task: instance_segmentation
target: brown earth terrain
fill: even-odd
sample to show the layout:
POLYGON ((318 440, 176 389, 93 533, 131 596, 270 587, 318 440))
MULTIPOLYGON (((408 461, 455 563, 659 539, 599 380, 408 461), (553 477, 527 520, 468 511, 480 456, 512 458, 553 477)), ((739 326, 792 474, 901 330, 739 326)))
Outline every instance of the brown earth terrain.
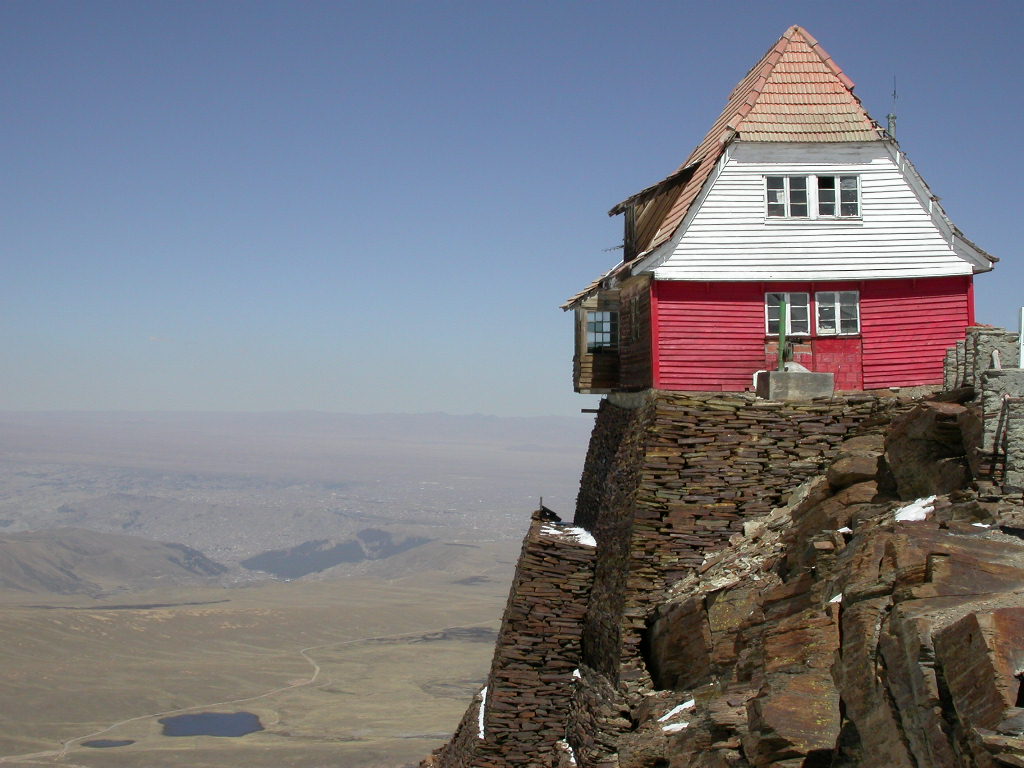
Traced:
POLYGON ((483 680, 515 554, 502 545, 458 548, 460 564, 393 581, 356 579, 265 584, 234 588, 178 588, 119 594, 106 600, 33 594, 10 590, 0 591, 4 620, 0 636, 0 764, 18 766, 64 764, 91 766, 340 766, 401 765, 443 740, 467 697, 483 680), (266 730, 240 737, 163 737, 159 717, 198 711, 254 712, 266 730), (81 745, 90 739, 131 740, 130 745, 102 750, 81 745))
POLYGON ((0 413, 0 711, 0 765, 313 767, 403 765, 443 742, 466 699, 482 682, 522 533, 539 496, 562 509, 571 506, 590 424, 588 419, 512 419, 431 415, 253 414, 22 414, 0 413), (239 737, 164 737, 160 717, 205 712, 253 712, 265 729, 239 737), (133 742, 119 747, 83 747, 88 741, 133 742))

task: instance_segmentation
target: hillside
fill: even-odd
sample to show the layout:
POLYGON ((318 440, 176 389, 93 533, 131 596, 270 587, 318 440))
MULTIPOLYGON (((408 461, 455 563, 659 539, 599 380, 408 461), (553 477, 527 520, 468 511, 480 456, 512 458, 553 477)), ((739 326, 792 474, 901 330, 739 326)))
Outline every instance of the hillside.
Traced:
POLYGON ((96 596, 120 590, 170 586, 213 584, 228 569, 185 545, 161 543, 126 535, 102 533, 74 528, 59 528, 47 530, 0 535, 0 588, 34 593, 79 594, 96 596))

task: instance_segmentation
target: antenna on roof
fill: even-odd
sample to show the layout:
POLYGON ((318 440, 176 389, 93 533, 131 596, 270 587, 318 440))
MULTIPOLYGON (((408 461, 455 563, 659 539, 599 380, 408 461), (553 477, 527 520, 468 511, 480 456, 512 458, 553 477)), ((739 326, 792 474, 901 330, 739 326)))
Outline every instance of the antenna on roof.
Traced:
POLYGON ((887 132, 892 139, 895 139, 896 135, 896 124, 897 120, 896 109, 897 94, 896 85, 896 78, 894 74, 893 79, 892 104, 891 112, 887 116, 887 132))

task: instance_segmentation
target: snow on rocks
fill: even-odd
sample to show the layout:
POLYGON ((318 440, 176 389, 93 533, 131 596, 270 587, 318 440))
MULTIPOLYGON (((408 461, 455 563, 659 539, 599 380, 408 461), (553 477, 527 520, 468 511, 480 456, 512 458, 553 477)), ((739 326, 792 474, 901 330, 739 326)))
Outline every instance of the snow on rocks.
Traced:
POLYGON ((681 712, 694 708, 696 705, 695 699, 691 698, 690 699, 672 709, 664 715, 658 718, 658 722, 664 722, 671 719, 681 712))
POLYGON ((556 745, 566 753, 567 759, 570 765, 577 765, 577 761, 575 756, 575 752, 566 740, 563 739, 556 742, 556 745))
POLYGON ((548 524, 543 526, 540 531, 541 535, 556 536, 568 540, 574 541, 582 545, 590 547, 596 547, 596 541, 592 535, 585 529, 580 527, 560 526, 548 524))
POLYGON ((895 510, 895 520, 900 522, 919 521, 925 520, 934 510, 934 503, 937 497, 934 495, 927 497, 918 499, 895 510))
POLYGON ((480 692, 481 700, 478 715, 478 735, 479 739, 485 739, 485 731, 484 722, 487 698, 488 687, 485 686, 480 692))

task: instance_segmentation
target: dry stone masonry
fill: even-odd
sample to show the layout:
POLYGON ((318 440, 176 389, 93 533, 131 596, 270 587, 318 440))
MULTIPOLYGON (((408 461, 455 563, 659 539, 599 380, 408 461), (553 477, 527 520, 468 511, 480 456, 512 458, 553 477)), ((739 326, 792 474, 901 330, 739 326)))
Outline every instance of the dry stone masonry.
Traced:
POLYGON ((993 360, 993 352, 997 353, 1000 367, 1005 369, 1019 367, 1019 335, 1000 328, 988 326, 972 326, 967 329, 966 339, 947 351, 944 366, 944 389, 951 390, 963 387, 970 387, 980 391, 982 373, 994 367, 993 360))
POLYGON ((977 397, 973 417, 982 428, 971 433, 969 442, 973 443, 971 454, 971 468, 976 476, 987 477, 1013 488, 1024 488, 1024 371, 1019 366, 1019 334, 988 326, 975 326, 967 329, 966 341, 947 351, 945 386, 950 390, 960 388, 966 390, 961 400, 977 397))
MULTIPOLYGON (((607 467, 611 450, 616 450, 615 471, 606 474, 601 505, 594 523, 601 554, 596 565, 594 591, 584 633, 585 661, 617 680, 621 664, 633 669, 641 663, 639 645, 653 605, 665 587, 702 565, 707 557, 726 546, 731 536, 743 530, 744 523, 767 513, 806 478, 822 472, 834 457, 837 444, 859 427, 872 425, 903 406, 895 399, 864 395, 803 403, 776 403, 737 393, 693 394, 654 392, 646 406, 623 414, 605 401, 598 418, 584 477, 594 477, 590 462, 607 467), (604 425, 614 425, 621 439, 617 447, 602 432, 604 425), (628 429, 620 428, 623 417, 632 419, 628 429)), ((594 488, 581 495, 576 520, 592 518, 594 488)))
POLYGON ((592 579, 595 544, 585 530, 562 525, 556 515, 543 508, 534 513, 521 553, 498 637, 485 691, 477 695, 451 741, 424 763, 455 768, 505 768, 509 766, 543 765, 554 751, 556 742, 564 737, 564 722, 580 652, 581 631, 592 579))
POLYGON ((434 768, 556 768, 1024 768, 1024 423, 1017 408, 1024 399, 1024 371, 990 368, 993 348, 1009 363, 1016 335, 979 327, 947 357, 949 391, 917 401, 879 393, 799 403, 766 402, 744 394, 651 392, 604 400, 597 416, 571 528, 543 509, 533 515, 507 605, 486 689, 476 697, 451 741, 423 763, 434 768))

